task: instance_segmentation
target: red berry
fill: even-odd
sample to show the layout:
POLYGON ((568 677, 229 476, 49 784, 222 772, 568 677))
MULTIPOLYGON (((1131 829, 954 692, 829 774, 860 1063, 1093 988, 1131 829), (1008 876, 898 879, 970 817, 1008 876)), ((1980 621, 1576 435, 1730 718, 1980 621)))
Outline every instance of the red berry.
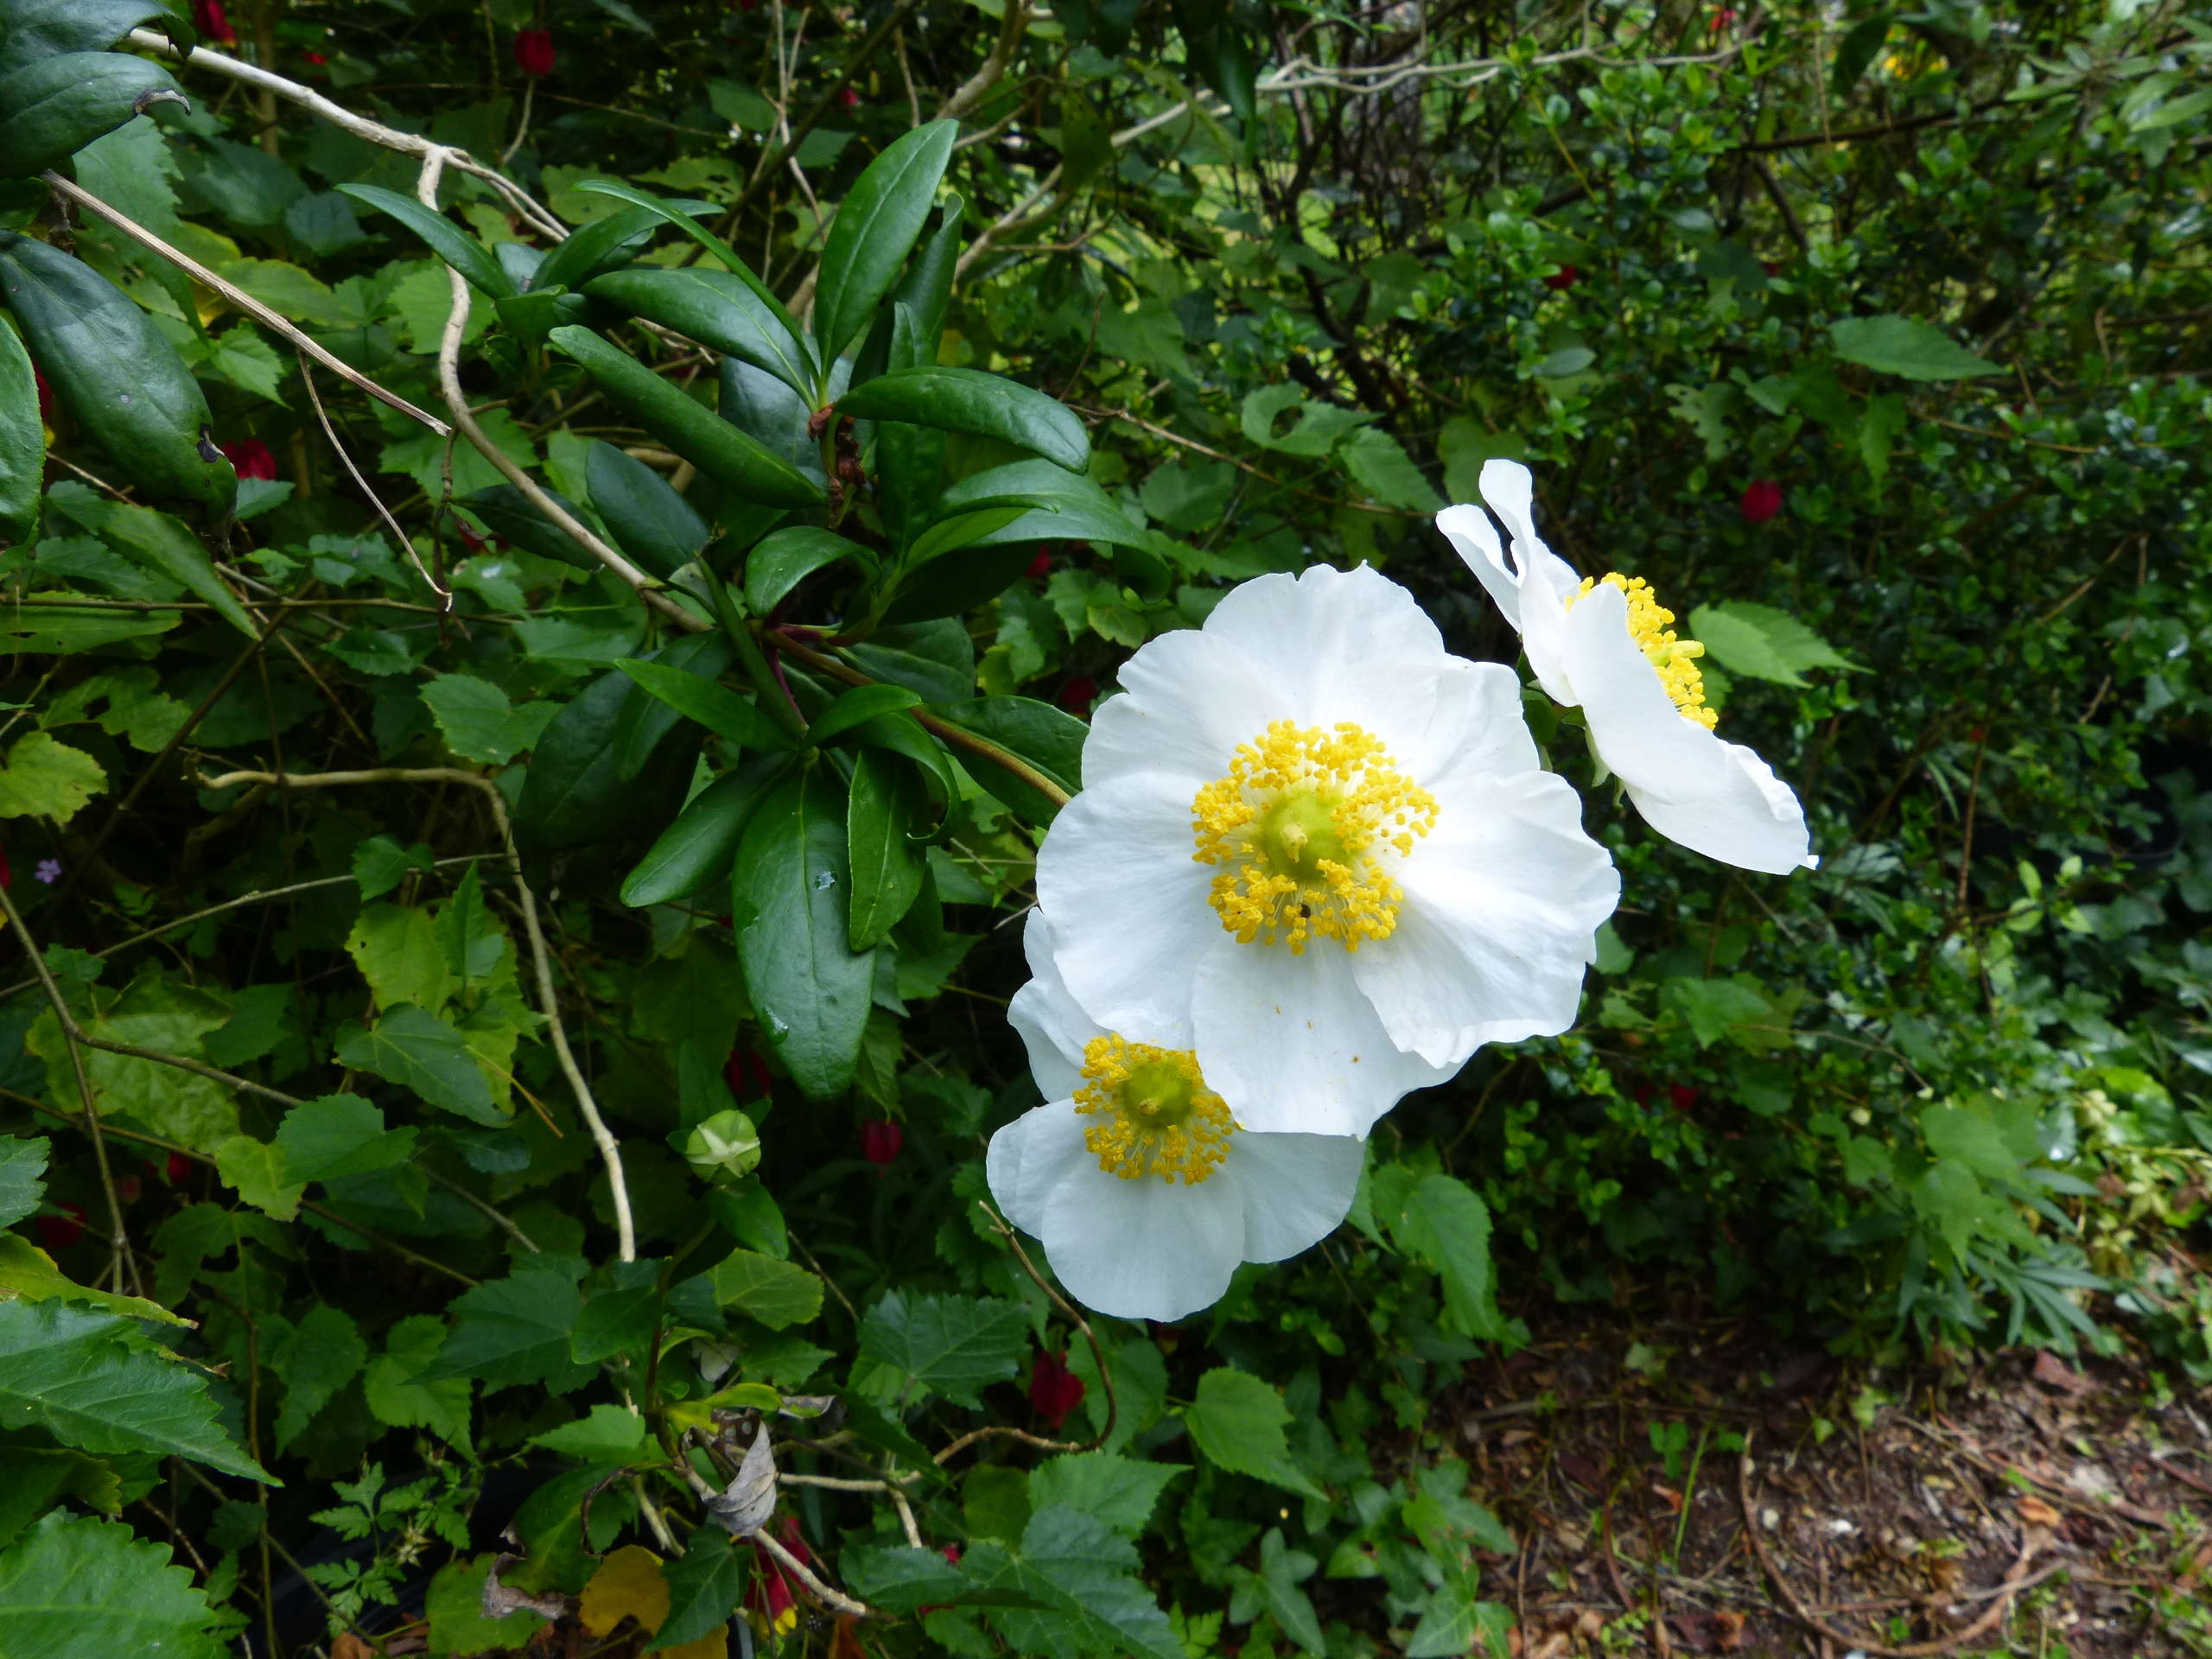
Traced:
POLYGON ((302 53, 303 60, 311 66, 320 67, 327 65, 327 58, 325 54, 311 51, 302 53))
POLYGON ((1779 263, 1772 260, 1760 260, 1764 273, 1769 277, 1780 276, 1782 268, 1779 263))
POLYGON ((1699 1097, 1699 1090, 1692 1085, 1676 1084, 1670 1087, 1669 1093, 1671 1105, 1679 1112, 1687 1112, 1695 1103, 1699 1097))
POLYGON ((182 1154, 172 1152, 167 1155, 165 1171, 168 1180, 173 1185, 181 1184, 191 1174, 192 1160, 182 1154))
POLYGON ((1581 274, 1576 264, 1562 264, 1557 272, 1542 278, 1543 285, 1554 291, 1566 291, 1577 284, 1581 279, 1581 274))
POLYGON ((120 1203, 128 1204, 135 1202, 143 1190, 141 1178, 134 1174, 122 1177, 117 1183, 117 1195, 120 1203))
POLYGON ((59 1206, 66 1214, 41 1216, 37 1219, 37 1229, 43 1247, 50 1255, 66 1250, 81 1239, 86 1230, 86 1211, 74 1202, 63 1201, 59 1206))
POLYGON ((840 91, 839 101, 846 109, 856 106, 860 101, 859 94, 855 89, 849 86, 840 91))
POLYGON ((1031 581, 1042 581, 1048 575, 1052 567, 1052 556, 1048 549, 1040 548, 1027 568, 1027 575, 1031 581))
POLYGON ((741 1102, 767 1098, 772 1092, 772 1077, 766 1061, 758 1052, 749 1048, 739 1047, 732 1051, 725 1065, 724 1079, 732 1094, 741 1102))
POLYGON ((1775 518, 1782 510, 1783 503, 1783 486, 1775 480, 1761 479, 1754 481, 1746 487, 1740 499, 1739 510, 1744 521, 1753 525, 1762 524, 1775 518))
POLYGON ((861 1135, 862 1154, 868 1161, 880 1166, 887 1166, 897 1159, 903 1146, 904 1132, 901 1125, 892 1120, 876 1120, 862 1124, 861 1135))
POLYGON ((218 45, 228 46, 236 45, 238 37, 234 29, 229 23, 221 0, 194 0, 192 10, 194 26, 202 36, 218 45))
POLYGON ((525 75, 543 78, 554 73, 557 56, 552 35, 549 30, 538 29, 519 30, 515 38, 513 54, 515 64, 525 75))
POLYGON ((274 480, 278 476, 276 458, 268 445, 258 439, 248 438, 219 447, 222 454, 230 461, 240 480, 274 480))
POLYGON ((0 848, 0 888, 12 888, 12 873, 4 848, 0 848))
POLYGON ((1062 1357, 1049 1353, 1039 1356, 1033 1369, 1028 1391, 1032 1407, 1052 1431, 1058 1432, 1071 1412, 1083 1401, 1086 1391, 1084 1383, 1070 1370, 1062 1357))
POLYGON ((1058 701, 1064 709, 1078 715, 1087 714, 1097 696, 1098 690, 1096 679, 1088 676, 1077 676, 1070 679, 1062 689, 1058 701))

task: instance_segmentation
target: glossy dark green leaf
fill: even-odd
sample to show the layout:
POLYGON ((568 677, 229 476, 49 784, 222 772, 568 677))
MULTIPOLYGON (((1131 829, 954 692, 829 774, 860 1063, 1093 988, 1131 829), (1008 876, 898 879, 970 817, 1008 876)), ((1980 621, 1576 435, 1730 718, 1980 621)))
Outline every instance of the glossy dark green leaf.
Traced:
POLYGON ((926 365, 888 372, 845 392, 836 404, 840 411, 852 417, 903 422, 1006 442, 1034 453, 1076 474, 1088 465, 1089 442, 1080 419, 1056 400, 1004 377, 966 368, 926 365))
MULTIPOLYGON (((532 279, 531 287, 563 286, 581 291, 594 279, 628 264, 644 251, 666 220, 661 213, 652 209, 632 207, 582 226, 546 253, 532 279)), ((705 204, 683 203, 683 209, 700 209, 705 204)))
POLYGON ((676 331, 774 375, 804 399, 814 391, 812 364, 805 350, 778 315, 742 278, 728 272, 692 266, 671 269, 638 268, 604 275, 588 285, 591 296, 676 331))
POLYGON ((841 693, 810 726, 807 738, 815 744, 823 744, 871 719, 913 707, 921 701, 918 694, 902 686, 877 684, 851 688, 841 693))
POLYGON ((756 545, 747 556, 745 567, 746 603, 755 615, 766 616, 807 575, 840 558, 850 558, 864 569, 872 569, 874 561, 868 550, 834 532, 817 527, 796 526, 774 532, 756 545))
POLYGON ((721 361, 719 415, 815 480, 822 479, 819 447, 807 434, 810 410, 807 402, 779 378, 741 359, 726 355, 721 361))
POLYGON ((188 46, 197 42, 188 0, 13 0, 0 20, 0 62, 13 67, 55 54, 97 52, 111 48, 133 29, 156 21, 171 39, 188 46))
POLYGON ((952 620, 941 619, 881 627, 866 642, 851 647, 843 654, 870 679, 907 686, 931 703, 963 702, 975 696, 976 676, 975 646, 965 627, 952 620))
POLYGON ((495 300, 493 304, 502 326, 519 339, 536 346, 543 344, 553 327, 579 324, 590 314, 590 303, 584 296, 560 289, 550 287, 495 300))
POLYGON ((897 624, 957 617, 998 595, 1022 576, 1034 558, 1029 545, 976 545, 935 560, 914 575, 885 613, 887 620, 897 624))
MULTIPOLYGON (((1081 753, 1089 725, 1051 704, 1017 696, 988 696, 934 711, 982 736, 1020 759, 1071 796, 1081 788, 1081 753)), ((975 780, 1017 812, 1033 822, 1049 823, 1058 807, 1044 794, 1002 766, 963 750, 955 750, 955 757, 975 780)))
POLYGON ((1041 508, 979 537, 975 546, 1008 546, 1046 539, 1109 543, 1113 545, 1151 546, 1155 534, 1135 524, 1097 484, 1045 461, 1023 461, 995 467, 965 478, 945 488, 939 510, 949 513, 987 500, 1025 497, 1051 507, 1049 513, 1041 508))
POLYGON ((957 120, 940 120, 912 129, 889 145, 861 175, 840 207, 823 251, 817 283, 815 321, 823 358, 836 359, 867 325, 869 318, 893 287, 931 208, 959 128, 957 120))
POLYGON ((964 242, 962 200, 956 195, 945 203, 938 229, 913 258, 891 298, 910 310, 920 351, 908 362, 893 362, 892 367, 935 362, 957 264, 964 242))
MULTIPOLYGON (((684 718, 675 708, 652 696, 631 697, 615 724, 613 740, 617 772, 625 778, 637 775, 684 718)), ((719 630, 681 636, 645 658, 652 664, 713 681, 728 668, 734 656, 734 647, 719 630)))
POLYGON ((575 188, 588 193, 607 195, 652 211, 689 236, 747 286, 804 351, 804 334, 791 313, 726 241, 711 232, 678 205, 664 201, 635 188, 613 180, 583 180, 575 188))
POLYGON ((471 283, 494 299, 514 296, 518 288, 488 249, 445 216, 409 196, 374 185, 347 183, 338 186, 339 192, 396 219, 449 266, 461 273, 471 283))
MULTIPOLYGON (((534 555, 588 570, 597 570, 600 563, 542 512, 514 485, 501 484, 475 492, 459 501, 487 531, 534 555)), ((588 523, 588 516, 557 491, 546 486, 544 493, 581 522, 588 523)))
POLYGON ((741 843, 732 881, 733 906, 748 919, 740 931, 739 945, 747 995, 772 1042, 796 1084, 811 1097, 826 1098, 842 1092, 852 1081, 871 1002, 874 954, 852 952, 848 944, 848 868, 844 790, 833 770, 815 766, 779 786, 755 815, 741 843))
POLYGON ((957 772, 944 744, 909 714, 893 713, 875 716, 854 729, 856 741, 901 755, 915 764, 938 785, 944 804, 957 802, 961 793, 957 772))
POLYGON ((531 753, 514 817, 518 837, 534 851, 553 851, 620 839, 643 828, 658 831, 675 815, 687 788, 702 736, 696 728, 679 721, 633 777, 621 774, 615 737, 630 700, 645 696, 624 673, 611 670, 588 686, 550 721, 531 753))
POLYGON ((792 763, 786 755, 749 756, 741 766, 709 784, 683 810, 635 867, 620 890, 624 903, 639 907, 685 898, 727 878, 745 828, 773 785, 792 763))
POLYGON ((852 877, 848 940, 854 951, 865 951, 879 944, 912 906, 922 887, 924 867, 922 853, 909 834, 927 810, 920 782, 906 762, 879 748, 863 748, 856 756, 849 796, 847 827, 852 877))
POLYGON ((137 304, 85 264, 43 243, 13 234, 0 234, 0 286, 33 360, 44 373, 58 400, 83 431, 109 452, 124 480, 156 498, 188 499, 213 513, 227 512, 236 495, 236 474, 206 437, 211 418, 206 397, 177 352, 137 304))
POLYGON ((606 442, 594 442, 587 461, 587 482, 592 503, 622 551, 649 573, 664 579, 700 554, 710 537, 709 526, 658 472, 606 442))
POLYGON ((916 537, 906 551, 909 562, 918 566, 944 554, 979 543, 991 534, 1031 512, 1052 513, 1055 510, 1050 507, 1034 508, 1026 503, 998 504, 955 512, 938 520, 916 537))
POLYGON ((46 458, 46 445, 33 365, 15 328, 0 321, 0 543, 10 545, 29 536, 36 524, 46 458))
POLYGON ((553 329, 548 341, 555 349, 577 361, 617 409, 630 416, 675 452, 742 499, 775 506, 809 506, 821 502, 824 493, 788 463, 729 423, 721 420, 643 365, 585 327, 566 327, 553 329))
POLYGON ((0 169, 12 176, 32 175, 60 164, 78 150, 159 103, 190 103, 167 71, 147 59, 104 51, 80 51, 41 58, 0 77, 0 169))
MULTIPOLYGON (((873 434, 879 509, 893 547, 902 550, 923 526, 940 513, 939 499, 945 480, 946 434, 934 428, 901 422, 865 423, 873 434)), ((891 323, 884 369, 900 370, 918 366, 933 358, 933 348, 926 348, 912 308, 896 301, 886 309, 891 323)))
MULTIPOLYGON (((499 265, 518 290, 524 293, 529 291, 547 256, 544 251, 512 241, 501 241, 493 245, 492 251, 499 265)), ((546 288, 569 285, 545 283, 546 288)))
POLYGON ((755 751, 774 751, 788 747, 780 728, 751 702, 719 682, 659 664, 623 658, 616 665, 646 693, 724 739, 755 751))
POLYGON ((230 625, 249 639, 257 638, 261 630, 217 570, 208 549, 181 520, 154 509, 110 500, 73 481, 50 490, 48 499, 56 512, 99 537, 133 563, 182 587, 212 606, 230 625))

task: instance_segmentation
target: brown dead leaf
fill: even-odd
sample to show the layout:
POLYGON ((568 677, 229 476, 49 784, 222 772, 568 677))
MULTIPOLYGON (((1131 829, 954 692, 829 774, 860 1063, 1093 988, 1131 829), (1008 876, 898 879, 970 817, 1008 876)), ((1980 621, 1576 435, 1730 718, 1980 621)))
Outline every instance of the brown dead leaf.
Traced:
POLYGON ((2062 1524, 2063 1517, 2058 1510, 2040 1497, 2031 1493, 2018 1497, 2017 1509, 2021 1521, 2025 1525, 2055 1529, 2062 1524))
POLYGON ((1593 1492, 1600 1491, 1605 1483, 1603 1472, 1593 1459, 1583 1453, 1572 1450, 1560 1452, 1558 1461, 1561 1471, 1575 1483, 1593 1492))
POLYGON ((376 1649, 350 1631, 340 1633, 333 1643, 330 1650, 331 1659, 377 1659, 376 1649))
POLYGON ((1728 1653, 1739 1651, 1743 1645, 1745 1620, 1744 1614, 1731 1611, 1697 1611, 1668 1615, 1669 1628, 1678 1643, 1686 1650, 1697 1653, 1728 1653))
POLYGON ((2031 1373, 2036 1382, 2076 1398, 2095 1390, 2098 1385, 2094 1380, 2072 1369, 2049 1350, 2037 1352, 2031 1373))

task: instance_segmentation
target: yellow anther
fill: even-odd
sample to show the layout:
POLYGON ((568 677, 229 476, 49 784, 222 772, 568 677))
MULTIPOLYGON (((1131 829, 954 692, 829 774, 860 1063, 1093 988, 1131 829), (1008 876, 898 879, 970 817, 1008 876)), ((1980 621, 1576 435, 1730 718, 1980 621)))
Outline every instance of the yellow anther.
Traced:
POLYGON ((1235 752, 1228 775, 1200 788, 1192 808, 1197 861, 1226 867, 1213 879, 1209 901, 1239 943, 1284 944, 1300 955, 1310 938, 1337 939, 1349 950, 1394 931, 1402 892, 1384 867, 1393 855, 1403 858, 1435 824, 1436 800, 1395 766, 1382 741, 1350 721, 1325 729, 1280 720, 1235 752))
POLYGON ((1717 711, 1705 705, 1702 677, 1695 661, 1705 654, 1705 647, 1694 639, 1680 639, 1670 626, 1676 620, 1675 613, 1661 606, 1649 583, 1643 578, 1630 578, 1615 571, 1596 579, 1586 578, 1577 591, 1565 598, 1567 607, 1601 583, 1620 589, 1626 600, 1628 626, 1632 638, 1651 664, 1667 693, 1682 716, 1709 730, 1717 725, 1717 711))
POLYGON ((1096 1120, 1084 1128, 1085 1146, 1098 1159, 1102 1170, 1128 1180, 1155 1173, 1168 1184, 1202 1184, 1222 1163, 1236 1125, 1224 1100, 1206 1088, 1193 1053, 1126 1041, 1117 1034, 1094 1038, 1086 1045, 1083 1072, 1085 1081, 1073 1094, 1077 1112, 1096 1120))

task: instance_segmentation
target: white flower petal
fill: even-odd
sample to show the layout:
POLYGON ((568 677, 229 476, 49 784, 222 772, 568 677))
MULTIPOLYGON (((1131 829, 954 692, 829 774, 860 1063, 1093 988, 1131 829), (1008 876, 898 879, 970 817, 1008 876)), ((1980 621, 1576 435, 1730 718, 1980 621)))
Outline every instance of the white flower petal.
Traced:
POLYGON ((1478 478, 1478 490, 1485 504, 1497 514, 1512 539, 1511 556, 1519 574, 1524 605, 1532 587, 1561 599, 1579 588, 1580 579, 1570 566, 1552 551, 1535 531, 1533 516, 1533 480, 1529 470, 1521 463, 1500 460, 1486 462, 1478 478))
POLYGON ((1343 1220, 1357 1192, 1364 1152, 1363 1141, 1351 1136, 1241 1133, 1231 1138, 1230 1152, 1243 1199, 1245 1260, 1262 1262, 1280 1261, 1300 1253, 1329 1235, 1343 1220))
POLYGON ((1395 1044, 1433 1065, 1457 1069, 1479 1044, 1558 1034, 1574 1022, 1586 968, 1595 956, 1595 929, 1618 905, 1620 881, 1607 853, 1580 830, 1580 798, 1564 779, 1534 769, 1506 777, 1453 776, 1440 793, 1438 827, 1396 870, 1405 896, 1395 930, 1389 938, 1364 945, 1353 959, 1354 975, 1395 1044))
POLYGON ((1628 630, 1625 600, 1617 589, 1601 584, 1573 607, 1568 627, 1568 658, 1597 753, 1623 779, 1630 800, 1652 829, 1692 850, 1740 868, 1778 874, 1807 866, 1810 838, 1800 803, 1755 753, 1681 715, 1628 630))
POLYGON ((1053 956, 1054 936, 1041 908, 1033 908, 1024 931, 1024 946, 1033 978, 1016 992, 1008 1007, 1008 1019, 1025 1044, 1033 1079, 1047 1100, 1071 1096, 1081 1083, 1085 1046, 1098 1032, 1066 989, 1053 956))
POLYGON ((1061 1184, 1047 1202, 1039 1232, 1049 1261, 1071 1296, 1100 1312, 1122 1318, 1173 1321, 1218 1301, 1243 1257, 1244 1203, 1236 1176, 1225 1166, 1198 1185, 1170 1185, 1153 1175, 1126 1180, 1099 1169, 1094 1159, 1088 1172, 1061 1184))
POLYGON ((1408 745, 1405 754, 1393 753, 1419 785, 1430 788, 1457 775, 1514 773, 1539 771, 1541 760, 1527 724, 1519 677, 1503 664, 1451 658, 1437 682, 1433 710, 1423 745, 1408 745))
POLYGON ((1669 798, 1630 785, 1629 798, 1652 828, 1676 842, 1719 861, 1754 871, 1780 874, 1817 867, 1819 859, 1809 853, 1809 834, 1800 803, 1793 791, 1776 778, 1765 762, 1748 747, 1713 740, 1726 762, 1724 789, 1692 799, 1669 798))
POLYGON ((1242 1127, 1262 1132, 1360 1136, 1408 1092, 1447 1080, 1456 1067, 1435 1067, 1397 1048, 1354 976, 1351 955, 1332 941, 1319 941, 1296 957, 1283 945, 1243 944, 1222 931, 1198 967, 1194 985, 1195 1051, 1208 1085, 1223 1097, 1242 1127))
POLYGON ((1122 695, 1109 698, 1095 710, 1082 755, 1085 785, 1095 787, 1133 772, 1162 772, 1186 779, 1188 793, 1226 772, 1234 748, 1261 733, 1271 721, 1291 716, 1293 710, 1277 677, 1270 677, 1231 644, 1196 630, 1178 630, 1149 640, 1121 668, 1122 695))
POLYGON ((1137 1041, 1188 1048, 1192 978, 1199 956, 1224 931, 1208 900, 1212 871, 1195 860, 1191 791, 1166 774, 1144 772, 1083 791, 1058 814, 1035 864, 1037 895, 1054 929, 1054 959, 1070 995, 1098 1026, 1137 1041))
MULTIPOLYGON (((1309 726, 1354 721, 1386 742, 1426 727, 1433 677, 1449 659, 1438 631, 1406 589, 1366 566, 1347 573, 1318 564, 1294 578, 1281 574, 1257 578, 1232 589, 1209 616, 1203 632, 1207 639, 1230 645, 1261 671, 1268 695, 1283 701, 1283 716, 1309 726)), ((1193 694, 1186 688, 1177 694, 1187 705, 1193 694)), ((1263 727, 1255 727, 1240 741, 1257 737, 1263 727)))
POLYGON ((1479 505, 1459 503, 1437 514, 1434 522, 1493 600, 1510 625, 1520 628, 1519 575, 1508 566, 1503 546, 1487 512, 1479 505))
POLYGON ((986 1175, 994 1199, 1009 1221, 1024 1231, 1042 1238, 1050 1200, 1059 1188, 1081 1176, 1086 1167, 1094 1174, 1103 1174, 1083 1139, 1083 1121, 1071 1099, 1060 1098, 1032 1109, 994 1134, 987 1149, 986 1175))

